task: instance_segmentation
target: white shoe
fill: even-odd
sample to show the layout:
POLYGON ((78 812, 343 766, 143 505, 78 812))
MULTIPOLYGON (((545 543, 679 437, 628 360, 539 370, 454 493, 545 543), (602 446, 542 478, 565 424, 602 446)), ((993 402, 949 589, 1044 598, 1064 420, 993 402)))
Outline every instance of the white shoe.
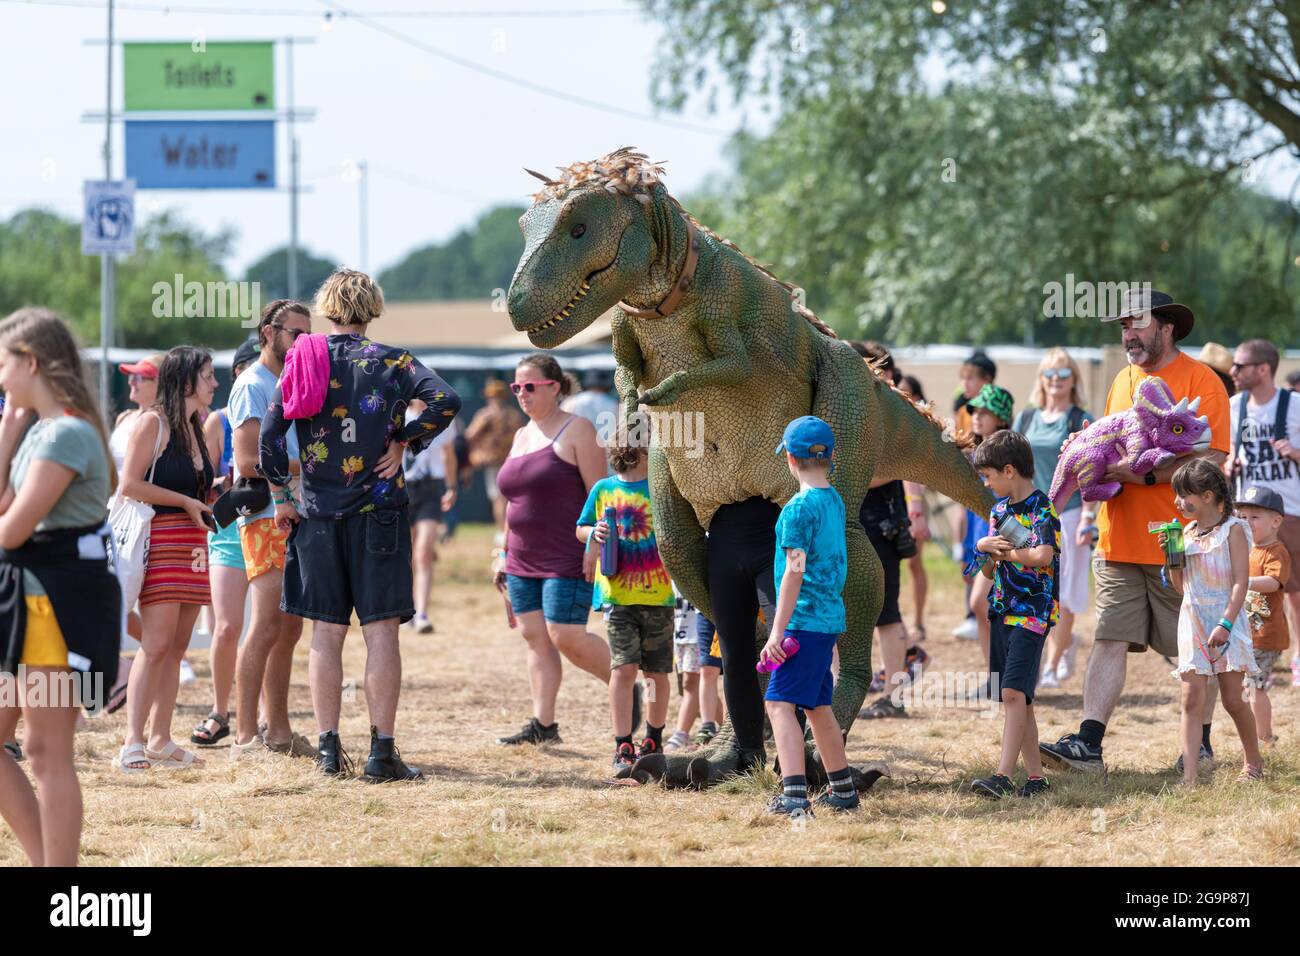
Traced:
POLYGON ((188 660, 183 658, 180 664, 179 681, 181 685, 192 683, 196 681, 196 676, 194 671, 188 660))
POLYGON ((430 619, 424 614, 414 616, 411 623, 417 633, 428 634, 434 632, 434 626, 430 619))
POLYGON ((977 621, 973 618, 966 618, 952 631, 953 635, 964 640, 973 640, 978 639, 979 633, 979 629, 977 621))
POLYGON ((1056 671, 1049 666, 1045 667, 1040 677, 1038 687, 1055 689, 1060 687, 1056 671))
POLYGON ((1070 646, 1066 650, 1058 664, 1056 671, 1056 677, 1059 682, 1063 683, 1071 677, 1075 670, 1077 648, 1079 641, 1077 635, 1075 635, 1070 646))

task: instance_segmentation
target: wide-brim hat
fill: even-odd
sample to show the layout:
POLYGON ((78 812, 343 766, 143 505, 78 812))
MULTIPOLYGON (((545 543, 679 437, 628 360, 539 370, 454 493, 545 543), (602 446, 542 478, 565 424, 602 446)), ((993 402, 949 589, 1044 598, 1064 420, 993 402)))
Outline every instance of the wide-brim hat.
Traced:
POLYGON ((1148 311, 1174 323, 1174 340, 1179 341, 1186 337, 1191 331, 1194 325, 1194 315, 1188 306, 1175 302, 1169 294, 1144 287, 1134 287, 1126 290, 1121 303, 1121 311, 1116 315, 1102 317, 1103 323, 1141 315, 1148 311))
POLYGON ((1207 342, 1202 349, 1198 360, 1221 373, 1230 375, 1233 362, 1233 353, 1221 344, 1213 342, 1207 342))

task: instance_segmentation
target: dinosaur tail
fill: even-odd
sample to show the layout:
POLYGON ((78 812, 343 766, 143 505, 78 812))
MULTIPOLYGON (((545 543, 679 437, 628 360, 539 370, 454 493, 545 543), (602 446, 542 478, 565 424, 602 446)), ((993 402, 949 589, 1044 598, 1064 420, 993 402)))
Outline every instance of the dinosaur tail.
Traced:
POLYGON ((958 502, 974 512, 988 515, 994 499, 969 462, 954 434, 928 410, 917 406, 883 380, 877 379, 877 391, 881 415, 884 446, 877 465, 876 475, 920 483, 958 502))
POLYGON ((1058 464, 1048 496, 1059 514, 1062 507, 1070 498, 1079 487, 1077 476, 1073 468, 1065 467, 1068 460, 1064 455, 1058 464))

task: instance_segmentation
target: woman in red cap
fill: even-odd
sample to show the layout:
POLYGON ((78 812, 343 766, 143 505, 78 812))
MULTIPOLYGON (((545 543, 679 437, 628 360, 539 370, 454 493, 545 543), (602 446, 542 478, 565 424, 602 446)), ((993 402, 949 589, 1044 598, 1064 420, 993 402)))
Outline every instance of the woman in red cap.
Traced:
POLYGON ((156 400, 158 372, 166 355, 159 353, 145 357, 134 363, 121 364, 118 369, 128 377, 130 391, 129 400, 137 407, 125 410, 118 415, 108 443, 117 471, 121 472, 126 453, 129 437, 137 422, 142 409, 151 407, 156 400))

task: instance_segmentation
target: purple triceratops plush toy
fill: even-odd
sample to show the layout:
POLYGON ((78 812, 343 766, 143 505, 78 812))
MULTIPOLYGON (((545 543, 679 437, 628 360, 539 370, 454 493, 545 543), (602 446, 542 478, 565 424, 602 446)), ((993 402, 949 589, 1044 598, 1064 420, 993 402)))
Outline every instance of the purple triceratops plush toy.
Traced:
POLYGON ((1121 482, 1105 482, 1105 473, 1112 464, 1126 463, 1134 475, 1145 475, 1160 465, 1194 450, 1209 447, 1210 431, 1207 416, 1197 416, 1200 399, 1174 401, 1168 386, 1161 378, 1145 377, 1135 388, 1132 408, 1102 418, 1092 423, 1066 446, 1057 464, 1049 496, 1058 511, 1066 504, 1077 486, 1085 501, 1103 501, 1115 497, 1121 490, 1121 482))

